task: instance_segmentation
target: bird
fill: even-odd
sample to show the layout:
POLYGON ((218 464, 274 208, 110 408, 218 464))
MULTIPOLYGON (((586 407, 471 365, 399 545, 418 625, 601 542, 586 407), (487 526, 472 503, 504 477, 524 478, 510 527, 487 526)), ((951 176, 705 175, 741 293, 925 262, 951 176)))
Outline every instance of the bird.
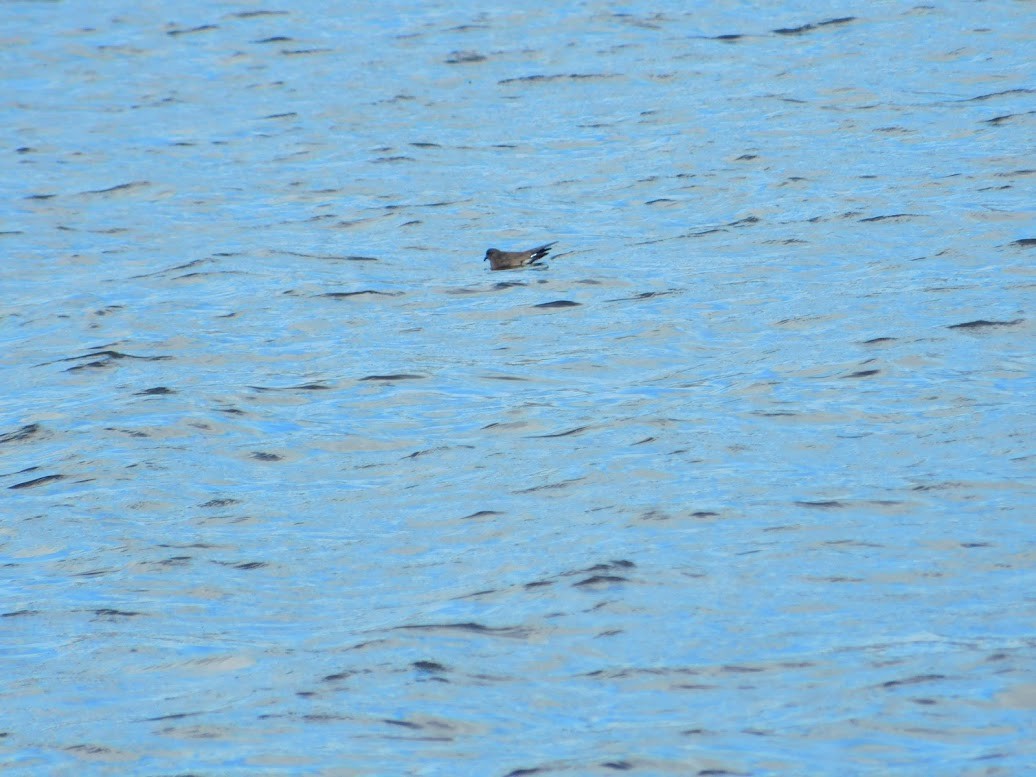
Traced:
POLYGON ((547 255, 551 248, 557 241, 524 251, 510 252, 491 248, 487 250, 484 261, 489 260, 491 270, 501 270, 514 269, 533 264, 547 255))

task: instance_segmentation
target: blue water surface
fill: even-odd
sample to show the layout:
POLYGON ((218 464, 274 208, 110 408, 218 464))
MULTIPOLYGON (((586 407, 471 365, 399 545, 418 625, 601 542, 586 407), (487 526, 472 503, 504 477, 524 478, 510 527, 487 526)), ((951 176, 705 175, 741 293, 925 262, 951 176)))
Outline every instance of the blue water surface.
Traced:
POLYGON ((1034 133, 1033 13, 1027 3, 787 3, 491 5, 464 1, 314 4, 17 2, 2 7, 4 209, 0 269, 0 564, 0 766, 8 774, 88 775, 1019 775, 1036 765, 1034 454, 1034 133), (558 241, 544 267, 492 273, 482 261, 486 248, 521 249, 558 241))

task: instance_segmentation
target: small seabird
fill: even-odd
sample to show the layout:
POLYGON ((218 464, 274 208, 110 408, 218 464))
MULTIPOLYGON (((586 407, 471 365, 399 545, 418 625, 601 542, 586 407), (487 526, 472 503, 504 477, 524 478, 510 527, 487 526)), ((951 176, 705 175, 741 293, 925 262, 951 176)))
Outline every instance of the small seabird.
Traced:
POLYGON ((554 241, 529 250, 516 252, 501 251, 494 248, 487 249, 484 261, 489 260, 492 270, 502 270, 513 269, 534 264, 547 255, 551 248, 558 241, 554 241))

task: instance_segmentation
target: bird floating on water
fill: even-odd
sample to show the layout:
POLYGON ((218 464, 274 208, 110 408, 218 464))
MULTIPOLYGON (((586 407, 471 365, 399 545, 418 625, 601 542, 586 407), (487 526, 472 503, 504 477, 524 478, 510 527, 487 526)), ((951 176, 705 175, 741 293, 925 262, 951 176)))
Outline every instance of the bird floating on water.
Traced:
POLYGON ((557 241, 524 251, 509 252, 491 248, 487 250, 484 261, 488 260, 492 270, 501 270, 514 269, 534 264, 548 254, 551 248, 557 241))

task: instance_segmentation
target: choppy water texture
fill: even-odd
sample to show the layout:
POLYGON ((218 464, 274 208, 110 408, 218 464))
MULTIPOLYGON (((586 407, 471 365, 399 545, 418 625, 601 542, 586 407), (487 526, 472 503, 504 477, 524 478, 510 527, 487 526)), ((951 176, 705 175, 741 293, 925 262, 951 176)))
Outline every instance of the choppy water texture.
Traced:
POLYGON ((3 4, 2 437, 0 765, 12 774, 111 775, 696 775, 1019 775, 1036 763, 1036 630, 1033 460, 1036 81, 1033 76, 1034 5, 1023 2, 705 4, 588 2, 531 9, 473 2, 320 4, 15 2, 3 4), (520 249, 559 240, 547 268, 491 273, 481 260, 487 248, 520 249))

